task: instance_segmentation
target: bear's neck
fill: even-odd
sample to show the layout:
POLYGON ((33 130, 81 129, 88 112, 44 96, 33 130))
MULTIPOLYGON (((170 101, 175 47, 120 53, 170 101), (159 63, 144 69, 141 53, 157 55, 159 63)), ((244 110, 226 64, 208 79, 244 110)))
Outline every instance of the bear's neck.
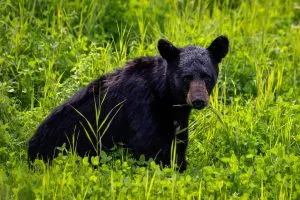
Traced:
POLYGON ((152 90, 148 92, 150 92, 156 97, 154 98, 157 104, 158 101, 162 106, 172 106, 173 102, 172 102, 174 98, 173 97, 168 80, 167 79, 167 69, 168 65, 166 61, 160 56, 156 56, 152 57, 145 57, 135 60, 136 65, 135 67, 141 71, 140 75, 142 75, 144 79, 147 83, 145 86, 147 90, 152 90))

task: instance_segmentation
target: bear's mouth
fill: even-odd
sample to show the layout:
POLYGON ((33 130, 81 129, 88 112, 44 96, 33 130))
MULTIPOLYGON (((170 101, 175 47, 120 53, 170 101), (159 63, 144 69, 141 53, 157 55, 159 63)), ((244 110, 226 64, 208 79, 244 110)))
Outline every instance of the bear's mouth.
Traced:
POLYGON ((208 103, 204 101, 199 99, 200 100, 195 100, 191 102, 191 104, 192 108, 199 110, 200 110, 206 107, 208 103))
POLYGON ((196 99, 192 101, 189 101, 187 98, 187 104, 184 104, 194 109, 201 110, 207 106, 208 104, 209 103, 201 99, 196 99))

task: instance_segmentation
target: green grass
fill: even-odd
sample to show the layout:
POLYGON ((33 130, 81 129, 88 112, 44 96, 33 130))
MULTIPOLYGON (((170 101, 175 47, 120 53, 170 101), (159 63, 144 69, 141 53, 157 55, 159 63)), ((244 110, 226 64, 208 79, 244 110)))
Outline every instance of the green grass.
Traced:
POLYGON ((0 0, 0 199, 199 199, 300 199, 300 193, 300 18, 300 3, 292 0, 250 1, 218 0, 204 1, 142 0, 112 1, 76 0, 72 1, 62 0, 17 0, 0 0), (102 152, 101 159, 95 156, 90 164, 87 158, 80 158, 73 154, 61 155, 56 159, 51 167, 40 161, 36 162, 34 171, 27 168, 27 142, 39 124, 53 108, 61 103, 81 87, 100 75, 120 67, 128 60, 140 56, 157 54, 156 43, 159 38, 165 37, 179 46, 192 44, 206 46, 219 34, 226 34, 230 40, 230 53, 221 64, 219 81, 211 98, 211 106, 201 111, 193 111, 190 121, 190 138, 187 158, 189 163, 188 169, 182 175, 171 168, 162 169, 152 161, 134 160, 127 153, 120 150, 112 154, 102 152), (95 167, 100 163, 102 167, 95 167))

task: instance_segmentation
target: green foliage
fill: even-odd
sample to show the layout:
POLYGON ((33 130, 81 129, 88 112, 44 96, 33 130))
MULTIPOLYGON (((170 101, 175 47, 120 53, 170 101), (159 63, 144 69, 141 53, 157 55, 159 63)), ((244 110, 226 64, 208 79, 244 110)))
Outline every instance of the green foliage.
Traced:
MULTIPOLYGON (((199 0, 128 0, 124 1, 66 0, 18 0, 0 0, 0 195, 1 199, 176 199, 299 199, 300 193, 300 81, 300 4, 291 0, 282 1, 278 0, 267 1, 199 0), (132 58, 147 55, 157 55, 156 44, 158 38, 165 37, 177 45, 186 45, 191 44, 207 46, 212 39, 221 34, 226 34, 230 40, 230 53, 221 64, 219 81, 211 97, 211 106, 205 110, 193 112, 190 121, 190 137, 188 152, 188 170, 180 174, 171 167, 162 169, 152 161, 146 161, 142 156, 139 161, 132 159, 129 154, 121 149, 109 153, 101 152, 101 157, 81 158, 71 152, 67 154, 60 154, 51 166, 37 160, 32 169, 27 168, 27 142, 39 124, 51 110, 65 100, 81 87, 100 75, 116 69, 132 58)), ((60 151, 67 152, 62 146, 60 151)))

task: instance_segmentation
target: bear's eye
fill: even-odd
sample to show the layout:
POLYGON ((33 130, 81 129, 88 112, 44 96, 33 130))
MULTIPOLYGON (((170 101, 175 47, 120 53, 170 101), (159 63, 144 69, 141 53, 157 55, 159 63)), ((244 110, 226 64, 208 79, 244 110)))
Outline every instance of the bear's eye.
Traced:
POLYGON ((202 80, 204 80, 207 84, 207 82, 211 82, 211 77, 209 75, 205 74, 201 74, 200 76, 202 80))
POLYGON ((183 79, 185 83, 189 83, 193 78, 193 76, 191 75, 187 75, 183 77, 183 79))
POLYGON ((207 88, 210 90, 212 89, 212 81, 210 77, 204 77, 203 79, 205 83, 207 88))
POLYGON ((203 78, 205 82, 211 82, 211 78, 208 76, 207 76, 203 78))

